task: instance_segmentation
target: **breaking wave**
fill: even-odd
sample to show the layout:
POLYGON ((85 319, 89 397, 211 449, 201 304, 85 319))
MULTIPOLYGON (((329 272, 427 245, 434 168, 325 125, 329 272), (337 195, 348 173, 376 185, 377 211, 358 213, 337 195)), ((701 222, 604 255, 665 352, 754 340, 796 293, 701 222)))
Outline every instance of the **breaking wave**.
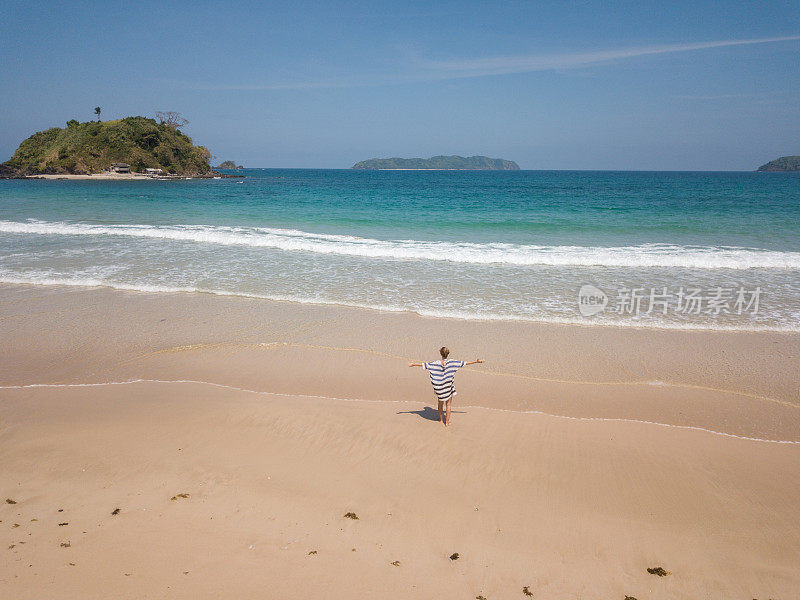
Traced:
POLYGON ((655 267, 709 269, 771 269, 800 270, 800 252, 785 252, 752 248, 721 246, 688 246, 669 244, 646 244, 614 247, 522 244, 411 240, 383 240, 344 235, 314 233, 291 229, 198 225, 174 225, 168 226, 72 223, 31 220, 26 222, 0 221, 0 233, 57 236, 115 236, 166 240, 205 244, 275 249, 280 251, 317 253, 373 259, 443 261, 472 264, 591 267, 655 267))

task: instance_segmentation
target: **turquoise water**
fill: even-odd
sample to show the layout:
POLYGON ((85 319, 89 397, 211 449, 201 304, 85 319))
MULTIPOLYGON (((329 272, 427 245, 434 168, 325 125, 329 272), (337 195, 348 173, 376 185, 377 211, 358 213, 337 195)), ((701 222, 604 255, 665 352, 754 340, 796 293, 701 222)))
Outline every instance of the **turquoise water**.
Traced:
POLYGON ((796 329, 800 312, 800 174, 731 173, 361 171, 357 170, 244 170, 245 179, 162 181, 0 181, 0 281, 113 287, 167 292, 208 292, 371 307, 469 319, 515 319, 681 328, 796 329), (582 314, 578 301, 580 288, 589 284, 608 295, 606 308, 590 316, 582 314), (692 289, 693 304, 684 302, 692 289))

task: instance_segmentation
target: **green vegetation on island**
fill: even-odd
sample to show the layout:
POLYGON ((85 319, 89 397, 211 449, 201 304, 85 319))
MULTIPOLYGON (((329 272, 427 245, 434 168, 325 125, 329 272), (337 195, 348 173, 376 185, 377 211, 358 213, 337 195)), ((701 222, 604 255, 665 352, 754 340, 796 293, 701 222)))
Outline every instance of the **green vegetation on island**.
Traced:
POLYGON ((175 122, 135 116, 117 120, 81 122, 74 120, 68 121, 65 129, 56 127, 36 133, 22 142, 10 160, 0 165, 0 174, 20 176, 46 174, 85 174, 98 173, 109 169, 114 164, 124 163, 134 172, 143 172, 147 169, 160 169, 166 174, 188 177, 210 176, 214 174, 209 163, 210 153, 204 146, 195 146, 190 138, 179 130, 175 122))
POLYGON ((241 165, 237 166, 234 161, 226 160, 221 163, 215 168, 220 169, 242 169, 245 168, 241 165))
POLYGON ((800 171, 800 156, 784 156, 769 162, 759 167, 756 171, 767 172, 795 172, 800 171))
POLYGON ((456 155, 451 156, 435 156, 427 159, 419 158, 391 158, 383 159, 375 158, 359 162, 353 165, 352 169, 381 170, 404 169, 413 170, 520 170, 516 162, 498 158, 494 159, 484 156, 461 157, 456 155))

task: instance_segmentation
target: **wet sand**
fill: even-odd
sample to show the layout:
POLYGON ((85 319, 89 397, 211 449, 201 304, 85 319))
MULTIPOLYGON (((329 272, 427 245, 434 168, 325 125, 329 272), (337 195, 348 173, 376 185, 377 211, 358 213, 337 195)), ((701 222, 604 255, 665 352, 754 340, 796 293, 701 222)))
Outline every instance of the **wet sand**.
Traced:
POLYGON ((0 502, 0 528, 3 538, 0 584, 17 598, 266 597, 524 598, 523 586, 537 598, 793 598, 800 587, 799 470, 798 335, 777 333, 677 331, 460 321, 352 309, 193 294, 148 294, 98 289, 2 285, 0 289, 0 502), (453 357, 488 361, 459 371, 452 426, 437 423, 432 392, 423 371, 406 367, 409 360, 429 360, 442 343, 451 346, 453 357), (660 566, 671 574, 661 577, 646 570, 660 566))

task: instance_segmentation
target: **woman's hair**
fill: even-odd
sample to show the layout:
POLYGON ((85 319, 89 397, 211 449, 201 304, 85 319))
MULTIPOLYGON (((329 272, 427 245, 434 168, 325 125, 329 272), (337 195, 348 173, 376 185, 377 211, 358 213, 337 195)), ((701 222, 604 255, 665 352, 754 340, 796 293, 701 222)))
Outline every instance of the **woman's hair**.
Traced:
POLYGON ((448 347, 444 346, 440 348, 440 353, 443 359, 447 358, 450 352, 449 348, 448 347))

